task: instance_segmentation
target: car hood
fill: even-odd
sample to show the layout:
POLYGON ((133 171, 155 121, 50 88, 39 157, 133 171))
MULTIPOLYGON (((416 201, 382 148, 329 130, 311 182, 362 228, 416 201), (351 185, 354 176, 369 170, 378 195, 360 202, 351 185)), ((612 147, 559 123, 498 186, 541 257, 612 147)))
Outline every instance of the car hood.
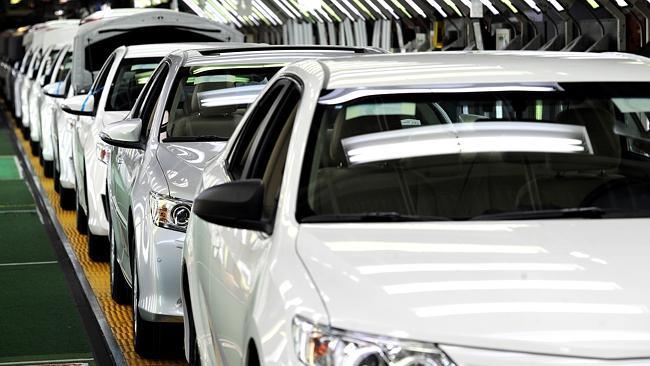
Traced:
POLYGON ((196 195, 196 191, 201 181, 201 177, 203 169, 208 161, 220 153, 225 146, 226 142, 179 142, 175 143, 161 143, 157 150, 157 157, 165 177, 168 183, 170 196, 189 200, 193 200, 196 195))
POLYGON ((613 219, 609 220, 562 220, 455 223, 303 224, 299 231, 297 249, 321 294, 333 327, 375 334, 453 345, 590 358, 623 358, 650 357, 650 247, 645 229, 650 225, 649 219, 613 219))

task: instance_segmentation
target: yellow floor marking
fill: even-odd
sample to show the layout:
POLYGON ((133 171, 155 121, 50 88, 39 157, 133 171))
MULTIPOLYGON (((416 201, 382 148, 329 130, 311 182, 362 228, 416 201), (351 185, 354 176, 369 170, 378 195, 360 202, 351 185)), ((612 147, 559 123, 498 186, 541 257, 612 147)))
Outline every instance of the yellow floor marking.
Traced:
POLYGON ((46 193, 51 205, 55 209, 57 217, 78 259, 103 311, 126 360, 129 365, 184 365, 183 360, 160 361, 143 359, 137 355, 133 349, 132 316, 131 307, 117 304, 112 300, 110 292, 109 264, 93 262, 87 255, 87 236, 77 232, 75 212, 62 210, 59 205, 59 197, 54 188, 54 181, 44 176, 43 168, 39 162, 39 158, 31 154, 31 149, 28 141, 24 139, 21 131, 17 128, 14 120, 8 114, 6 117, 11 119, 15 134, 24 151, 30 154, 27 158, 38 177, 46 193))

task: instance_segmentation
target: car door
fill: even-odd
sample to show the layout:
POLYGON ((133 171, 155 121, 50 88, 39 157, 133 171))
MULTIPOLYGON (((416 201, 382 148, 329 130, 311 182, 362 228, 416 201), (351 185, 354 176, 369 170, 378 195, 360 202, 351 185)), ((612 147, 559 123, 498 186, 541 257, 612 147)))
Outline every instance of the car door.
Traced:
MULTIPOLYGON (((131 278, 131 256, 128 245, 128 219, 131 206, 131 194, 136 180, 140 171, 145 151, 141 149, 119 148, 114 149, 115 156, 112 165, 111 175, 113 192, 120 222, 120 231, 121 237, 116 237, 118 245, 124 244, 122 248, 118 248, 118 254, 127 278, 131 278)), ((143 144, 147 141, 152 125, 155 110, 163 87, 171 66, 164 60, 152 76, 149 82, 142 91, 132 110, 131 118, 140 118, 143 124, 140 140, 143 144)))
MULTIPOLYGON (((271 237, 265 233, 211 225, 210 253, 203 256, 208 262, 206 268, 210 275, 208 280, 209 316, 211 317, 213 344, 220 346, 224 364, 233 365, 243 364, 243 357, 247 343, 246 334, 247 315, 252 306, 251 301, 259 271, 260 260, 269 247, 271 237)), ((297 82, 288 78, 280 78, 268 91, 252 112, 247 124, 239 135, 228 165, 228 174, 232 180, 245 179, 260 179, 264 181, 266 194, 264 214, 266 219, 272 220, 275 213, 276 197, 279 192, 280 180, 284 165, 283 155, 286 151, 293 122, 300 98, 301 89, 297 82)))
MULTIPOLYGON (((92 124, 95 117, 89 116, 78 116, 75 123, 75 128, 73 131, 73 160, 75 171, 77 193, 79 201, 86 212, 88 213, 85 175, 85 150, 95 146, 86 146, 89 144, 95 144, 94 136, 92 136, 92 124)), ((87 95, 92 95, 95 99, 94 108, 96 108, 102 91, 105 84, 115 56, 113 54, 105 63, 91 87, 87 95)))

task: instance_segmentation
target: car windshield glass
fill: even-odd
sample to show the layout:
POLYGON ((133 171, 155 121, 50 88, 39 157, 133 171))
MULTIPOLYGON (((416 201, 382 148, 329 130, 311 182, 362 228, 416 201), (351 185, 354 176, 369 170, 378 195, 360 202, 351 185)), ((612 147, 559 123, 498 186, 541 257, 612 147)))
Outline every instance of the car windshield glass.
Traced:
POLYGON ((41 51, 37 51, 32 61, 32 67, 28 70, 29 76, 32 80, 35 76, 37 75, 35 75, 39 68, 42 57, 41 51))
POLYGON ((148 58, 124 59, 121 63, 115 77, 112 82, 105 109, 107 111, 126 111, 132 108, 138 96, 160 61, 162 57, 148 58))
POLYGON ((48 55, 45 59, 45 61, 43 67, 43 82, 47 82, 50 78, 53 70, 54 64, 60 51, 59 49, 53 49, 48 55))
POLYGON ((54 81, 56 82, 63 81, 66 77, 68 73, 72 66, 72 52, 68 51, 65 55, 63 60, 58 70, 54 81))
POLYGON ((177 77, 166 107, 161 128, 161 138, 162 142, 171 141, 203 139, 223 140, 229 138, 244 114, 248 106, 256 97, 268 81, 279 69, 278 64, 267 67, 263 65, 239 66, 213 65, 202 65, 182 69, 177 77))
POLYGON ((27 68, 30 63, 33 56, 33 52, 29 51, 28 52, 24 58, 23 57, 23 62, 20 67, 20 71, 21 73, 25 73, 27 68))
POLYGON ((363 221, 491 220, 630 217, 650 216, 650 95, 647 84, 589 83, 568 83, 548 86, 502 85, 472 88, 467 86, 421 89, 417 91, 354 89, 324 91, 315 114, 303 169, 296 217, 305 222, 363 221))

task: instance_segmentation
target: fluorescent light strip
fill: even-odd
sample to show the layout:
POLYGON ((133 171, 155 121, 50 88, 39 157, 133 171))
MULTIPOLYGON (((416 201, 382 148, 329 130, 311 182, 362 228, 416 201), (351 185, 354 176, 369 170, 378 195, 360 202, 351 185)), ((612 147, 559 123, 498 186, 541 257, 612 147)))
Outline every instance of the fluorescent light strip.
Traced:
POLYGON ((405 0, 408 5, 419 14, 423 17, 426 18, 428 17, 426 15, 420 7, 411 0, 405 0))
POLYGON ((321 8, 316 9, 328 22, 332 22, 332 20, 328 14, 321 8))
POLYGON ((201 17, 208 18, 203 10, 192 0, 183 0, 184 3, 195 13, 199 16, 201 17))
POLYGON ((304 18, 304 15, 292 5, 290 1, 284 0, 279 0, 287 6, 287 8, 299 18, 304 18))
MULTIPOLYGON (((357 8, 347 0, 342 0, 345 5, 350 9, 359 17, 365 20, 365 18, 357 8)), ((355 20, 353 19, 351 18, 351 20, 355 20)))
POLYGON ((256 26, 259 26, 260 24, 258 20, 259 18, 254 14, 253 14, 248 18, 254 23, 255 23, 256 26))
POLYGON ((309 13, 316 18, 318 22, 323 23, 323 19, 319 16, 317 11, 313 10, 309 10, 309 13))
POLYGON ((253 2, 261 13, 265 14, 274 25, 281 24, 282 24, 282 21, 278 18, 276 14, 271 11, 263 2, 264 1, 253 0, 253 2))
MULTIPOLYGON (((492 13, 494 15, 498 15, 499 13, 497 9, 494 6, 489 0, 480 0, 492 13)), ((586 0, 588 1, 590 0, 586 0)))
POLYGON ((340 17, 338 15, 328 4, 323 1, 322 4, 322 8, 329 13, 331 17, 335 19, 337 22, 341 22, 342 21, 340 17))
POLYGON ((624 0, 615 0, 618 6, 623 7, 629 6, 628 5, 628 3, 624 0))
POLYGON ((438 138, 431 140, 385 143, 349 149, 346 154, 351 165, 405 158, 470 153, 507 152, 530 152, 553 153, 581 153, 586 151, 582 140, 569 138, 515 135, 511 136, 464 137, 444 138, 438 138))
POLYGON ((444 18, 448 17, 447 16, 447 15, 439 4, 434 0, 427 0, 428 3, 444 18))
POLYGON ((563 6, 556 0, 548 0, 549 3, 559 12, 561 12, 565 10, 563 6))
POLYGON ((380 4, 385 9, 396 19, 400 19, 400 18, 392 7, 384 0, 377 0, 380 4))
POLYGON ((269 26, 272 25, 277 25, 274 19, 270 19, 265 15, 261 12, 259 6, 254 3, 251 9, 256 19, 258 19, 262 20, 265 24, 269 26))
POLYGON ((236 13, 234 17, 228 10, 226 6, 222 3, 218 4, 215 0, 206 0, 205 5, 206 9, 211 9, 213 12, 218 13, 225 17, 230 22, 234 23, 241 28, 241 23, 236 19, 236 13))
POLYGON ((513 13, 517 14, 518 12, 518 10, 514 6, 510 0, 499 0, 508 7, 513 13))
POLYGON ((531 8, 538 13, 542 12, 541 11, 541 10, 534 1, 535 0, 524 0, 525 3, 531 8))
POLYGON ((372 1, 373 0, 361 0, 363 1, 367 4, 383 19, 387 19, 387 18, 383 13, 372 1))
POLYGON ((596 9, 600 7, 600 5, 594 0, 586 0, 589 5, 594 9, 596 9))
POLYGON ((213 5, 206 2, 205 4, 204 2, 204 9, 215 17, 222 19, 224 23, 233 23, 233 21, 230 16, 221 12, 216 9, 215 9, 213 5))
POLYGON ((337 0, 330 0, 342 13, 348 17, 348 19, 354 19, 350 13, 343 7, 339 4, 337 0))
POLYGON ((459 8, 457 7, 455 3, 454 3, 450 0, 444 0, 444 1, 458 16, 462 17, 463 15, 459 8))
POLYGON ((406 15, 409 19, 413 17, 411 15, 406 9, 399 1, 395 0, 391 0, 392 2, 396 7, 399 10, 406 15))
POLYGON ((273 0, 278 7, 288 16, 292 19, 296 19, 295 15, 288 9, 278 0, 273 0))
POLYGON ((356 5, 373 20, 376 20, 375 16, 370 11, 360 0, 353 0, 356 5))
POLYGON ((275 19, 278 24, 283 24, 283 22, 276 13, 269 8, 264 1, 261 1, 255 0, 259 5, 271 18, 275 19))
POLYGON ((450 88, 426 88, 404 89, 402 90, 396 89, 356 90, 336 98, 320 100, 318 104, 327 105, 334 105, 344 103, 357 98, 369 96, 375 96, 395 94, 440 93, 462 93, 483 92, 487 93, 492 92, 524 91, 529 92, 552 92, 558 90, 550 86, 516 86, 486 86, 450 88))

